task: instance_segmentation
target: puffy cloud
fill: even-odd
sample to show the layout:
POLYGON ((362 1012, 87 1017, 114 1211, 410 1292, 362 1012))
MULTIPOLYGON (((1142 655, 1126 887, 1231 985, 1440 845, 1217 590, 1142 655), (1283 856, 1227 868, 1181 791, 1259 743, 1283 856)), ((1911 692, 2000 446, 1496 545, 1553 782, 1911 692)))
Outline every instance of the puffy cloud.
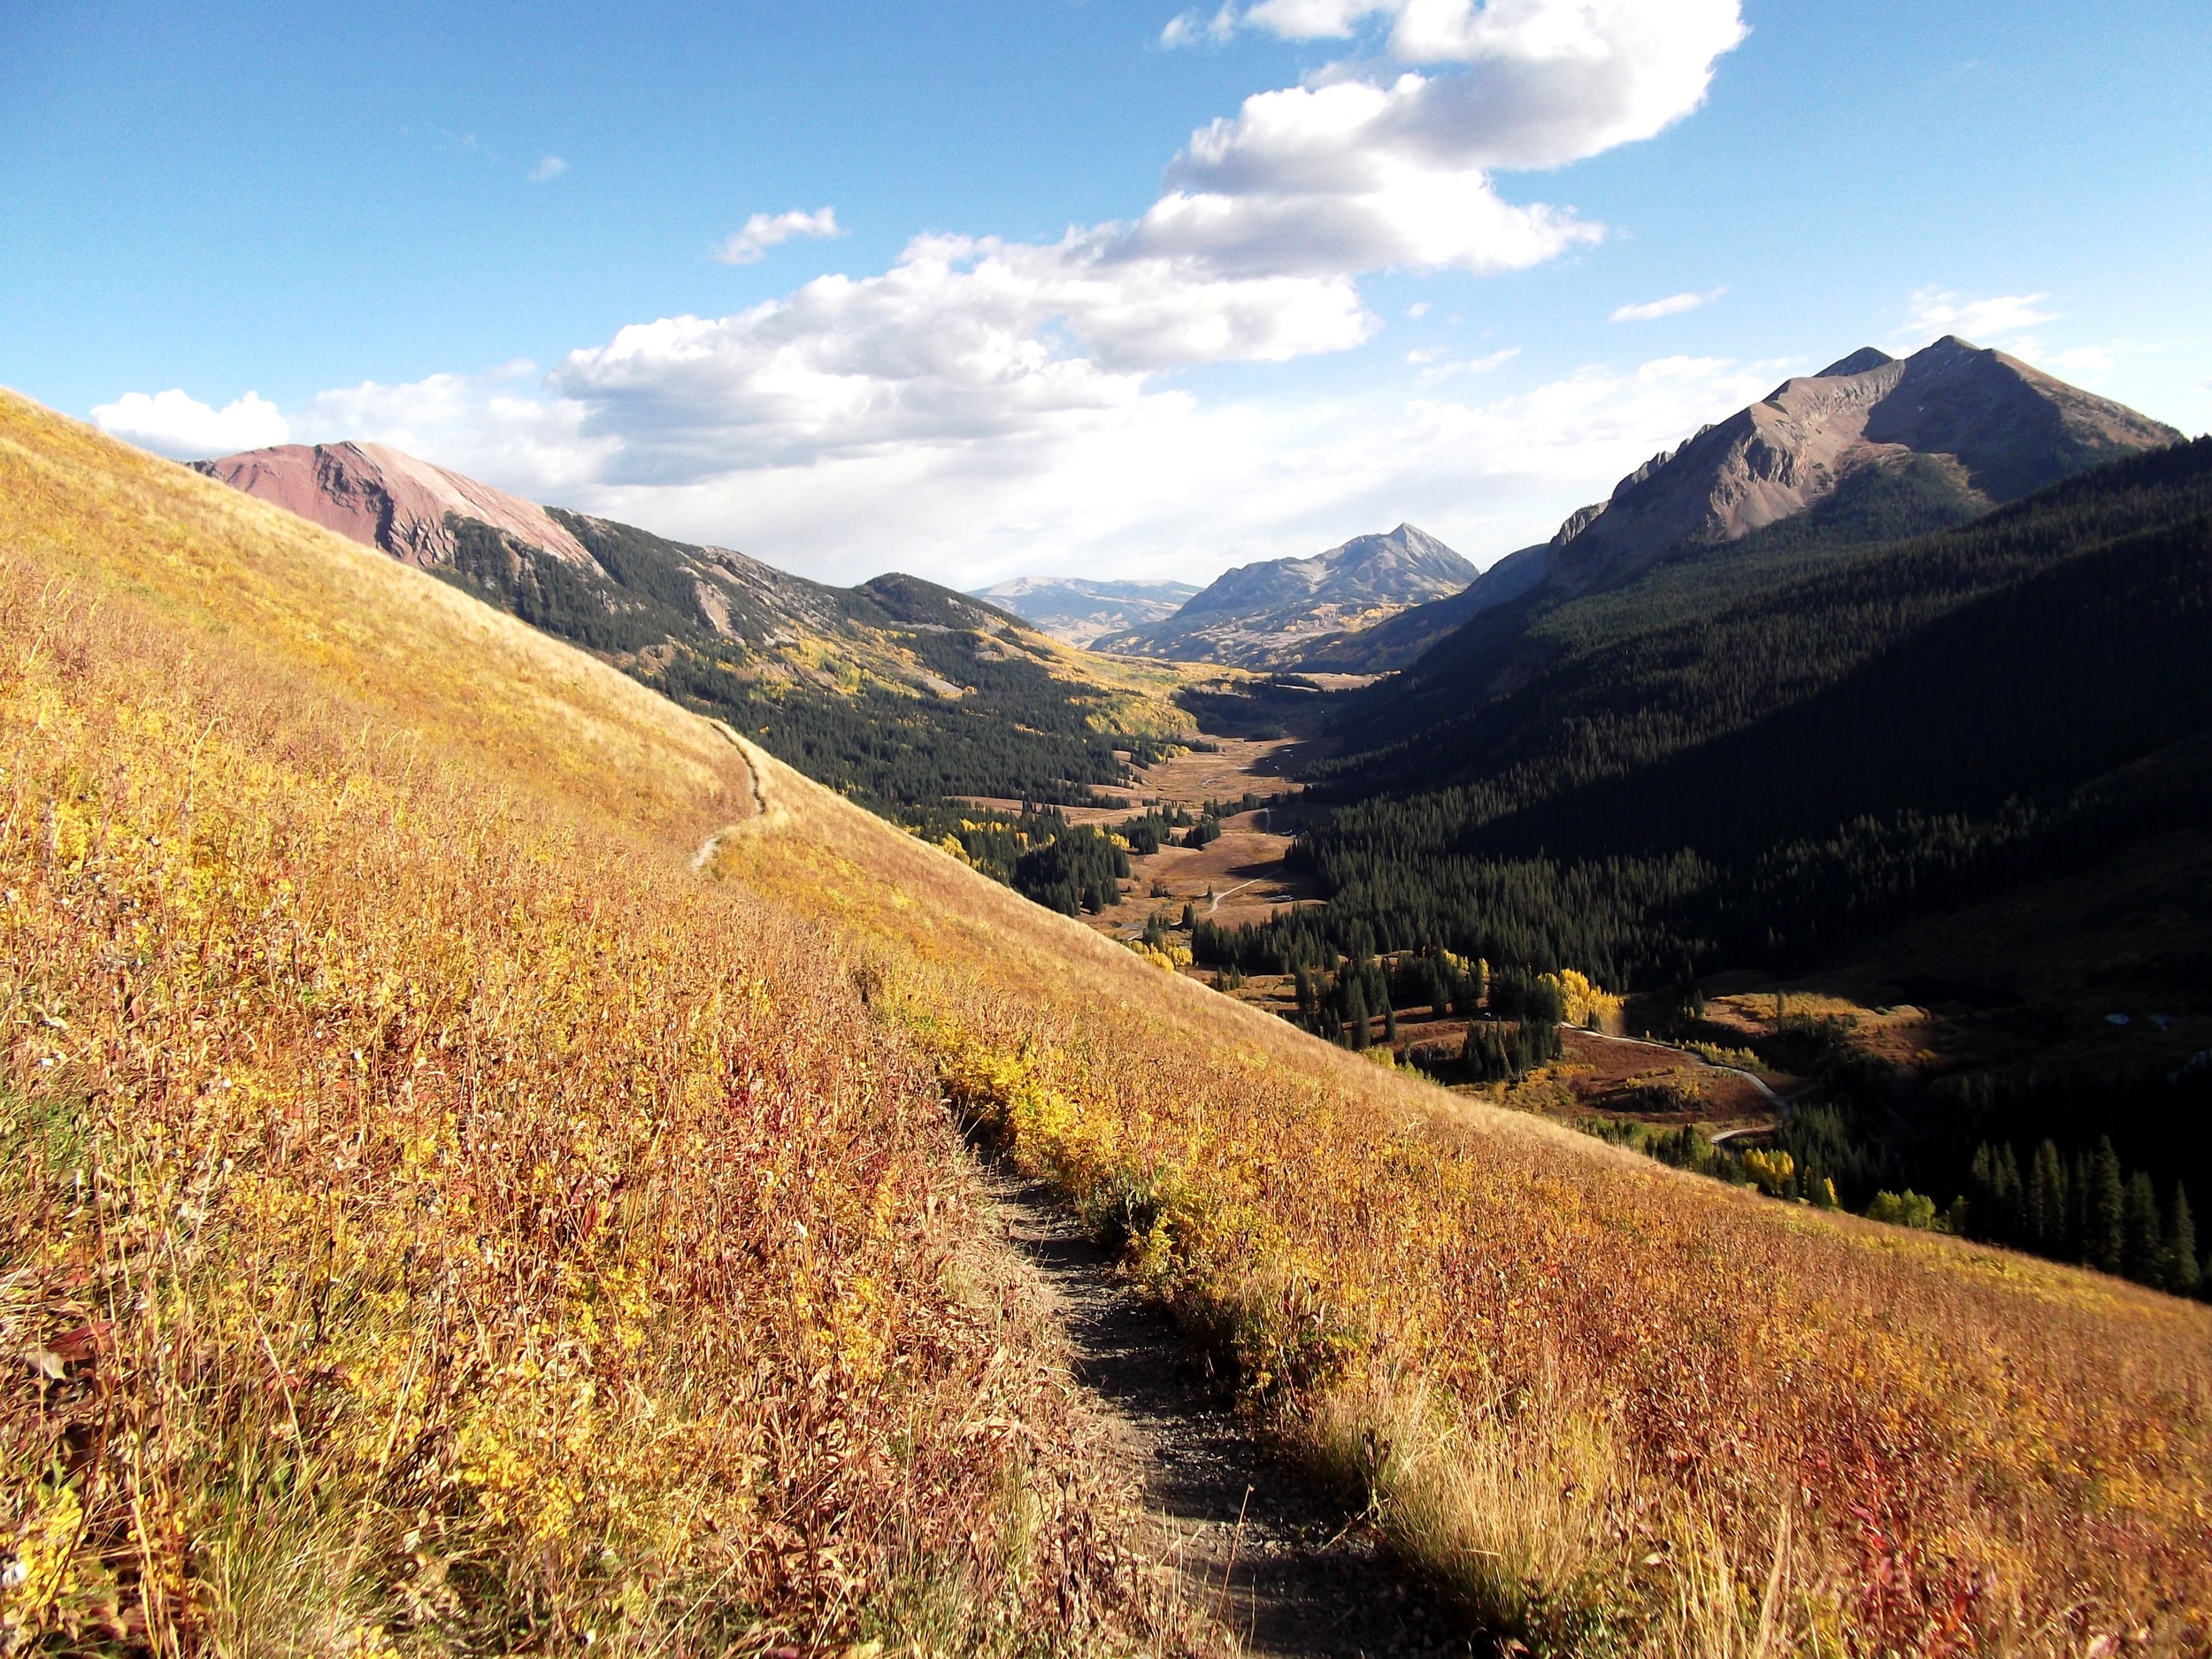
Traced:
POLYGON ((1621 305, 1609 315, 1609 321, 1616 323, 1653 320, 1686 312, 1712 303, 1727 292, 1724 285, 1704 292, 1683 292, 1650 302, 1621 305))
MULTIPOLYGON (((1256 27, 1300 39, 1346 35, 1366 17, 1390 17, 1387 54, 1406 69, 1371 74, 1339 64, 1309 84, 1253 95, 1237 113, 1199 130, 1168 170, 1169 190, 1143 218, 1130 242, 1137 252, 1199 257, 1227 271, 1307 272, 1455 266, 1479 273, 1526 268, 1603 234, 1567 210, 1506 203, 1489 176, 1499 168, 1552 167, 1655 134, 1702 103, 1718 58, 1744 38, 1736 0, 1268 0, 1239 14, 1217 13, 1204 32, 1256 27)), ((1201 27, 1188 19, 1179 39, 1201 27)))
POLYGON ((2056 319, 2058 313, 2040 309, 2050 296, 2041 293, 1970 300, 1957 293, 1928 288, 1918 290, 1911 296, 1907 321, 1893 333, 1893 339, 1916 348, 1948 334, 1978 343, 1992 341, 2056 319))
POLYGON ((557 155, 548 154, 529 171, 526 176, 532 183, 547 184, 568 171, 568 163, 557 155))
POLYGON ((1225 277, 1180 261, 1125 257, 1110 234, 1078 233, 1048 246, 946 237, 918 239, 887 273, 865 279, 822 276, 787 297, 717 320, 684 316, 623 328, 607 345, 571 353, 549 377, 557 393, 589 409, 591 431, 620 434, 620 477, 671 480, 722 470, 856 454, 902 443, 963 442, 1007 437, 1130 406, 1141 396, 1146 374, 1166 366, 1231 360, 1274 360, 1357 344, 1373 327, 1348 277, 1225 277))
MULTIPOLYGON (((662 317, 567 355, 534 388, 527 367, 327 392, 294 417, 303 435, 380 438, 508 488, 848 578, 895 565, 962 580, 1045 560, 1071 570, 1129 564, 1132 547, 1185 570, 1296 550, 1402 517, 1485 537, 1500 503, 1532 499, 1553 517, 1682 432, 1748 399, 1723 365, 1581 377, 1531 404, 1318 399, 1209 404, 1165 377, 1198 365, 1279 361, 1359 346, 1381 326, 1360 299, 1360 275, 1388 266, 1495 271, 1532 266, 1602 234, 1569 209, 1507 202, 1492 180, 1499 169, 1555 165, 1660 130, 1701 100, 1717 59, 1742 36, 1736 0, 1268 0, 1193 17, 1172 39, 1261 27, 1288 37, 1379 39, 1380 58, 1334 65, 1301 86, 1259 94, 1190 137, 1152 205, 1132 221, 1075 227, 1053 242, 922 236, 879 275, 825 275, 781 297, 722 318, 662 317)), ((842 234, 828 207, 750 218, 716 257, 746 265, 791 237, 842 234)), ((1417 364, 1424 386, 1499 368, 1511 354, 1417 364)))
MULTIPOLYGON (((1401 65, 1455 65, 1453 73, 1402 77, 1390 88, 1396 96, 1370 131, 1370 137, 1447 166, 1551 167, 1655 134, 1701 104, 1718 58, 1746 37, 1737 0, 1263 0, 1237 15, 1217 14, 1208 32, 1252 27, 1294 39, 1348 37, 1369 18, 1390 20, 1384 52, 1401 65)), ((1259 96, 1237 120, 1214 123, 1215 142, 1233 142, 1248 123, 1255 139, 1310 124, 1295 112, 1300 98, 1313 99, 1348 73, 1338 65, 1317 86, 1259 96)))
POLYGON ((714 253, 718 262, 730 265, 748 265, 762 261, 768 249, 795 238, 831 239, 845 234, 837 224, 833 210, 826 205, 811 213, 795 210, 774 215, 754 212, 742 228, 728 236, 714 253))
POLYGON ((1619 476, 1703 425, 1761 397, 1792 365, 1671 357, 1626 369, 1596 367, 1488 400, 1441 396, 1241 401, 1210 406, 1177 391, 1146 391, 1125 407, 991 443, 905 445, 668 488, 622 487, 602 491, 592 509, 714 541, 743 522, 750 550, 775 558, 794 547, 816 550, 809 569, 849 580, 895 565, 966 587, 1040 567, 1099 575, 1206 577, 1232 564, 1311 551, 1409 518, 1481 562, 1550 534, 1569 511, 1607 494, 1619 476))
POLYGON ((174 388, 152 395, 132 392, 92 410, 93 419, 104 430, 150 449, 178 458, 205 458, 242 449, 281 444, 289 441, 290 426, 277 407, 251 390, 219 411, 174 388))

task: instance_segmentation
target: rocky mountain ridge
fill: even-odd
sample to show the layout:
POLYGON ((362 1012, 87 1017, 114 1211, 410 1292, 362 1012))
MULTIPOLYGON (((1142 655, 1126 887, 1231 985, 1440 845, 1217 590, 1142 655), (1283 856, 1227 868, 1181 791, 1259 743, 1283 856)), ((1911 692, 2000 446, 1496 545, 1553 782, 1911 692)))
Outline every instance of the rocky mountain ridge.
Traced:
POLYGON ((1102 636, 1094 643, 1101 651, 1257 667, 1280 664, 1312 639, 1371 625, 1410 607, 1458 593, 1477 579, 1477 568, 1444 543, 1408 523, 1388 533, 1362 535, 1316 556, 1258 562, 1229 570, 1158 625, 1102 636))
POLYGON ((423 569, 452 565, 459 547, 448 516, 475 520, 570 565, 603 577, 607 574, 571 533, 554 521, 544 508, 387 445, 349 442, 324 445, 286 444, 192 463, 195 470, 423 569))
MULTIPOLYGON (((1714 553, 1883 488, 1883 479, 1909 471, 1924 521, 1902 528, 1931 529, 1972 516, 2106 461, 2178 442, 2183 434, 2125 406, 2074 387, 2004 353, 1947 336, 1902 359, 1865 346, 1817 373, 1786 380, 1764 399, 1711 426, 1628 473, 1608 497, 1570 514, 1551 540, 1505 556, 1465 591, 1364 629, 1310 642, 1294 665, 1317 670, 1375 672, 1407 668, 1477 619, 1519 602, 1532 614, 1635 587, 1663 567, 1682 565, 1686 578, 1714 553)), ((1847 547, 1852 537, 1838 530, 1828 540, 1847 547)))

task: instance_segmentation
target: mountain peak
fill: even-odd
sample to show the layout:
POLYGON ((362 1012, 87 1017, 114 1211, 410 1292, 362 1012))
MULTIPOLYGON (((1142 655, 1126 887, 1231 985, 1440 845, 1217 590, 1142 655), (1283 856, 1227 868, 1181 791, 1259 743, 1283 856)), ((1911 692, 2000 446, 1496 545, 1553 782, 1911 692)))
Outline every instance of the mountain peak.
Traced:
POLYGON ((347 442, 326 445, 286 444, 192 463, 194 469, 354 540, 383 549, 405 561, 427 569, 452 564, 458 545, 448 517, 478 520, 568 565, 603 576, 604 572, 581 543, 540 506, 387 445, 347 442))
POLYGON ((1896 358, 1877 348, 1868 346, 1863 347, 1820 371, 1815 378, 1824 379, 1855 375, 1896 362, 1896 358))
POLYGON ((1323 634, 1369 625, 1410 606, 1457 593, 1476 579, 1477 568, 1440 541, 1403 521, 1394 531, 1360 535, 1319 554, 1257 562, 1232 569, 1188 600, 1172 618, 1155 626, 1127 630, 1098 641, 1099 649, 1187 660, 1260 664, 1277 660, 1284 650, 1323 634))
POLYGON ((2004 354, 1948 334, 1904 358, 1863 347, 1816 375, 1793 378, 1763 400, 1707 428, 1624 478, 1598 516, 1584 509, 1555 538, 1545 580, 1563 597, 1619 584, 1678 549, 1725 543, 1805 511, 1832 495, 1845 480, 1870 466, 1896 465, 1914 455, 1939 457, 1956 467, 1962 494, 1978 507, 2010 501, 2093 465, 2179 441, 2181 434, 2118 403, 2076 388, 2004 354))

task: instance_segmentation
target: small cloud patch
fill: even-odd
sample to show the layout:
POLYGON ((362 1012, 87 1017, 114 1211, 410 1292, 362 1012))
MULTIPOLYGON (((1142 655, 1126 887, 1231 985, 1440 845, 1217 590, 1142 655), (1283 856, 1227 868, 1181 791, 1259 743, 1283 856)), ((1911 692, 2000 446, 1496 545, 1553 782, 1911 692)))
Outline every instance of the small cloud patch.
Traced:
POLYGON ((825 206, 811 213, 795 210, 775 215, 756 213, 750 216, 742 228, 728 236, 714 251, 717 261, 729 265, 748 265, 760 262, 769 248, 796 238, 829 239, 844 235, 844 230, 838 225, 833 207, 825 206))
POLYGON ((1728 291, 1725 284, 1704 292, 1682 292, 1650 302, 1622 305, 1610 313, 1609 321, 1616 323, 1649 321, 1689 311, 1714 302, 1728 291))

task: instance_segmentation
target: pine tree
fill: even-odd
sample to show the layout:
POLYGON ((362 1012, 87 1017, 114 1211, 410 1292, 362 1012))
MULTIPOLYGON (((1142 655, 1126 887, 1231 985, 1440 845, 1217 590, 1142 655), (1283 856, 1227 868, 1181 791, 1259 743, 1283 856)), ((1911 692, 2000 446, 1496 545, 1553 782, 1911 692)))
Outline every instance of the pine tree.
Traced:
POLYGON ((1386 995, 1384 1005, 1385 1035, 1386 1042, 1394 1048, 1399 1035, 1397 1015, 1394 1005, 1386 995))
POLYGON ((2167 1238, 2167 1252, 2170 1266, 2169 1287, 2178 1294, 2196 1295, 2202 1286, 2202 1272, 2198 1258, 2195 1229, 2185 1187, 2177 1183, 2167 1238))
POLYGON ((1369 1009, 1360 975, 1348 976, 1345 990, 1345 1022, 1351 1047, 1356 1050, 1369 1047, 1369 1009))
POLYGON ((2001 1235, 2005 1242, 2016 1244, 2021 1241, 2025 1230, 2025 1191, 2016 1156, 2008 1142, 2001 1150, 1997 1163, 1996 1174, 2001 1235))
POLYGON ((2120 1273, 2127 1257, 2126 1198, 2119 1164, 2109 1137, 2101 1137, 2092 1162, 2087 1192, 2084 1202, 2084 1249, 2088 1263, 2109 1273, 2120 1273))
POLYGON ((1978 1146, 1969 1171, 1967 1225, 1972 1237, 1993 1240, 2000 1237, 2000 1203, 1996 1152, 1990 1143, 1984 1141, 1978 1146))
POLYGON ((2034 1154, 2027 1195, 2027 1224, 2030 1247, 2045 1255, 2055 1257, 2065 1254, 2068 1205, 2068 1190, 2064 1167, 2055 1143, 2047 1138, 2034 1154))
POLYGON ((2147 1171, 2138 1171, 2129 1181, 2124 1198, 2123 1269, 2129 1279, 2162 1289, 2169 1279, 2166 1254, 2166 1232, 2152 1179, 2147 1171))

